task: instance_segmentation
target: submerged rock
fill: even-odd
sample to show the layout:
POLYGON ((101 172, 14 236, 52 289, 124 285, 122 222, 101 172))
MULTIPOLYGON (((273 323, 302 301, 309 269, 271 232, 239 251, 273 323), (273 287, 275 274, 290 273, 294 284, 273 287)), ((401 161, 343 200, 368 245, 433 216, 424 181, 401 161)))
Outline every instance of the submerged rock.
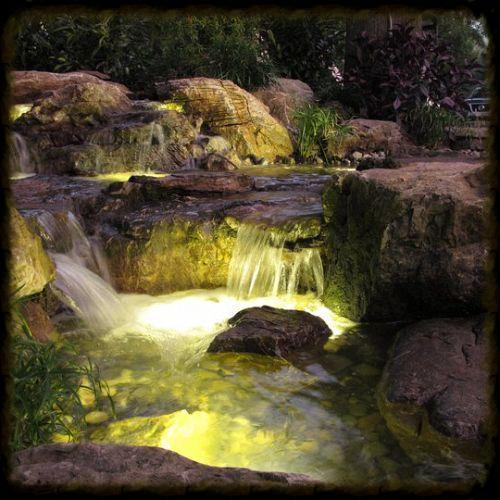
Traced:
POLYGON ((160 98, 171 98, 181 103, 188 113, 202 117, 206 125, 212 133, 223 136, 243 159, 251 155, 273 162, 278 157, 285 157, 292 154, 293 148, 286 128, 277 121, 270 115, 266 106, 252 95, 228 80, 219 80, 207 78, 188 78, 159 83, 155 87, 160 98))
POLYGON ((327 263, 324 300, 327 305, 340 315, 356 320, 383 321, 442 316, 463 316, 479 313, 483 307, 482 301, 485 288, 487 252, 487 217, 485 167, 477 163, 421 163, 411 163, 397 170, 375 169, 360 173, 353 173, 333 181, 323 195, 325 215, 328 224, 326 249, 327 263))
POLYGON ((55 270, 54 266, 44 250, 40 237, 36 235, 29 229, 27 224, 16 208, 10 207, 10 248, 11 254, 9 270, 10 270, 10 290, 16 298, 26 297, 41 292, 49 282, 53 280, 55 276, 55 270))
POLYGON ((278 309, 267 306, 244 309, 228 320, 230 328, 216 336, 208 348, 208 352, 250 352, 283 357, 295 350, 324 345, 332 333, 323 320, 309 313, 302 311, 278 309))
POLYGON ((184 457, 172 451, 146 446, 105 445, 68 443, 62 444, 43 445, 16 453, 12 459, 12 471, 10 477, 12 484, 32 493, 54 490, 59 492, 118 493, 137 491, 174 494, 183 494, 195 491, 237 493, 247 493, 251 491, 293 493, 312 493, 319 482, 305 475, 279 472, 260 472, 242 468, 216 467, 204 465, 184 457))
POLYGON ((399 332, 378 388, 378 399, 379 407, 389 427, 407 453, 416 460, 427 460, 430 454, 441 460, 451 459, 455 451, 474 458, 486 451, 487 420, 489 416, 489 371, 487 355, 487 338, 484 327, 484 316, 471 318, 437 319, 426 320, 410 325, 399 332))

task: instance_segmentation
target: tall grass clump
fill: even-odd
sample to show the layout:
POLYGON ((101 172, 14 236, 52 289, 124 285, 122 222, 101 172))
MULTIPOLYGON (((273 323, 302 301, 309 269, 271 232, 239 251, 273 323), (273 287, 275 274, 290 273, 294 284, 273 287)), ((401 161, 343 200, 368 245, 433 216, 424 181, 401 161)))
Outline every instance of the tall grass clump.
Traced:
POLYGON ((320 154, 327 164, 329 160, 328 150, 332 151, 341 150, 343 143, 354 133, 352 127, 342 123, 342 117, 335 109, 323 108, 313 104, 308 104, 296 110, 294 116, 298 129, 297 148, 300 159, 304 161, 313 160, 320 154))
POLYGON ((411 109, 403 115, 403 124, 408 133, 412 136, 417 144, 430 148, 434 148, 446 143, 449 138, 449 127, 465 126, 465 119, 457 113, 442 107, 436 105, 422 104, 411 109))
POLYGON ((74 441, 80 436, 86 425, 84 417, 89 408, 85 408, 81 397, 82 391, 88 391, 96 403, 96 409, 102 406, 106 400, 114 416, 115 411, 109 388, 101 378, 99 368, 87 357, 84 363, 80 362, 73 346, 68 343, 58 345, 52 342, 40 343, 33 336, 28 325, 19 308, 20 301, 13 303, 14 316, 19 320, 20 332, 13 334, 11 342, 11 352, 12 356, 11 371, 13 386, 11 447, 15 451, 42 444, 52 442, 56 435, 68 441, 74 441))

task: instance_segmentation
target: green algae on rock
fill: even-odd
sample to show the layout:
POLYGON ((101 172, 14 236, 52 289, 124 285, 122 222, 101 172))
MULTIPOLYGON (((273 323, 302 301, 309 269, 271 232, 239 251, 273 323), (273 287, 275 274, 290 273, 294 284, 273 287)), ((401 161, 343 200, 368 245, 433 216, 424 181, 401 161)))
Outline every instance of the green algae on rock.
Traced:
POLYGON ((55 269, 53 264, 47 255, 43 247, 40 237, 36 235, 29 229, 27 224, 16 208, 10 207, 10 248, 11 252, 10 267, 10 289, 17 298, 25 297, 42 292, 46 285, 54 279, 55 275, 55 269))

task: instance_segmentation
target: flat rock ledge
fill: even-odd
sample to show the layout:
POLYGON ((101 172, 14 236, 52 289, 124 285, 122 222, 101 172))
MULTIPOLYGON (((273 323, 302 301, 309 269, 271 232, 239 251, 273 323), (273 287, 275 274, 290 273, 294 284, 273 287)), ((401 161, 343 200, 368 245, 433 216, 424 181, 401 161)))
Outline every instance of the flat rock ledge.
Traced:
POLYGON ((428 456, 432 450, 439 460, 445 460, 457 452, 472 459, 480 459, 487 450, 487 427, 489 415, 488 395, 489 373, 487 359, 487 341, 483 326, 485 319, 483 315, 472 318, 436 319, 421 321, 405 328, 399 332, 378 388, 378 400, 379 408, 389 427, 407 453, 416 460, 428 456))
POLYGON ((116 494, 141 491, 151 493, 183 494, 197 492, 214 492, 228 494, 247 494, 253 492, 265 492, 295 494, 312 494, 322 483, 305 475, 279 472, 262 472, 241 468, 207 466, 188 459, 174 452, 157 447, 66 443, 45 445, 27 449, 13 455, 12 471, 10 477, 11 484, 17 489, 31 493, 74 492, 108 494, 116 494))
POLYGON ((285 357, 293 351, 300 349, 323 346, 332 333, 323 320, 309 313, 303 311, 279 309, 267 306, 244 309, 239 312, 229 320, 229 329, 217 335, 208 348, 208 352, 246 352, 285 357))

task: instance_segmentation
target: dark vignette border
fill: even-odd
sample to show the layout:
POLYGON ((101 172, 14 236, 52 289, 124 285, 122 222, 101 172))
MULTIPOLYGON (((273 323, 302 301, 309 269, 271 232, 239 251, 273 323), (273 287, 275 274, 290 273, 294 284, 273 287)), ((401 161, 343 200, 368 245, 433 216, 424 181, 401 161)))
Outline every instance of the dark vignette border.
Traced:
MULTIPOLYGON (((2 317, 0 327, 0 491, 19 495, 23 492, 13 490, 7 481, 9 454, 8 446, 10 413, 9 406, 10 379, 9 375, 8 300, 8 261, 9 257, 8 232, 8 207, 11 195, 7 170, 6 135, 9 118, 9 100, 7 74, 12 54, 12 18, 24 12, 50 14, 92 12, 111 10, 127 13, 145 14, 155 10, 180 9, 191 14, 212 13, 221 9, 237 14, 243 10, 257 13, 263 10, 286 14, 299 10, 319 13, 331 11, 352 14, 366 9, 416 11, 432 10, 444 14, 450 10, 464 9, 474 16, 482 15, 486 20, 490 43, 488 67, 488 83, 491 89, 490 135, 488 142, 488 171, 492 196, 489 232, 491 253, 488 279, 487 304, 491 339, 490 363, 492 378, 491 388, 496 406, 500 408, 498 384, 494 383, 500 359, 499 351, 500 341, 498 323, 495 319, 499 301, 499 276, 500 262, 498 249, 500 197, 496 191, 499 187, 500 157, 499 119, 500 107, 498 98, 500 77, 497 61, 500 42, 500 2, 495 0, 339 0, 333 2, 295 1, 262 1, 254 3, 247 0, 199 2, 183 2, 179 0, 138 0, 134 1, 104 0, 79 1, 75 0, 9 0, 2 23, 0 89, 3 98, 0 103, 3 130, 0 136, 0 299, 2 317)), ((500 468, 496 459, 500 436, 495 435, 495 457, 485 487, 477 488, 467 494, 453 495, 471 499, 490 499, 495 491, 500 491, 500 468)), ((418 498, 410 491, 402 491, 397 493, 386 493, 377 495, 385 498, 406 497, 418 498)), ((355 498, 346 491, 323 492, 314 494, 325 497, 334 494, 339 498, 355 498)), ((60 498, 73 497, 81 498, 89 496, 75 491, 72 495, 56 495, 60 498)), ((500 423, 500 418, 496 414, 492 420, 492 428, 496 431, 500 423)), ((215 495, 218 491, 207 491, 196 495, 215 495)), ((443 495, 443 490, 432 491, 432 496, 443 495)), ((377 492, 367 490, 365 495, 372 495, 377 492)), ((295 496, 294 490, 283 496, 295 496)), ((144 498, 144 493, 137 492, 144 498)), ((130 493, 126 497, 134 496, 130 493)))

